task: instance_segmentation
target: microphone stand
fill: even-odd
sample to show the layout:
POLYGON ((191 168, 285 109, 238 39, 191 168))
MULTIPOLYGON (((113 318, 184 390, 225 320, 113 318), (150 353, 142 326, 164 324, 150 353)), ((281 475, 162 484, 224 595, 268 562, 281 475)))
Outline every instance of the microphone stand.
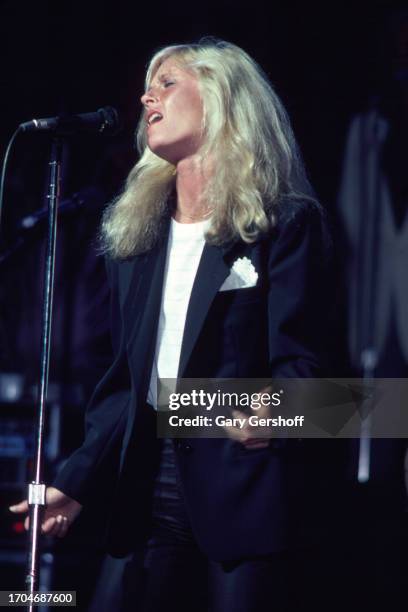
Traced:
MULTIPOLYGON (((379 356, 375 335, 376 327, 376 304, 378 297, 378 252, 381 205, 381 170, 379 164, 379 151, 381 144, 379 133, 378 111, 376 104, 372 104, 371 112, 375 112, 374 141, 367 145, 364 141, 360 142, 362 158, 366 160, 371 153, 377 154, 375 161, 372 165, 370 175, 367 161, 361 183, 362 188, 359 227, 358 268, 359 277, 358 281, 359 293, 358 297, 360 345, 360 365, 364 381, 374 377, 379 356), (373 204, 371 208, 368 202, 371 194, 373 204)), ((358 455, 357 481, 362 484, 368 482, 370 478, 372 454, 371 441, 372 417, 370 413, 361 424, 358 455)))
MULTIPOLYGON (((38 572, 40 554, 39 541, 42 519, 46 503, 46 486, 43 479, 44 428, 50 356, 50 349, 54 279, 57 220, 57 211, 60 193, 60 185, 62 150, 62 142, 60 137, 55 136, 52 143, 49 166, 50 166, 48 193, 46 197, 48 201, 48 229, 46 255, 44 273, 43 311, 42 325, 40 383, 37 399, 38 403, 36 433, 36 449, 34 463, 33 479, 28 486, 28 497, 30 522, 29 535, 29 547, 27 563, 26 587, 31 595, 38 590, 39 577, 38 572)), ((32 600, 27 609, 32 612, 36 606, 32 600)))

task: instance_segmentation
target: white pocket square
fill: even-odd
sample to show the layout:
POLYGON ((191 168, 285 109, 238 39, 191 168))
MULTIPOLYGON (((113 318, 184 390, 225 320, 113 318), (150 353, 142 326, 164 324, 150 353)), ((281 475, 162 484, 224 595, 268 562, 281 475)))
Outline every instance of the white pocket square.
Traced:
POLYGON ((249 258, 243 257, 235 261, 228 276, 220 288, 221 291, 254 287, 256 285, 258 278, 258 274, 249 258))

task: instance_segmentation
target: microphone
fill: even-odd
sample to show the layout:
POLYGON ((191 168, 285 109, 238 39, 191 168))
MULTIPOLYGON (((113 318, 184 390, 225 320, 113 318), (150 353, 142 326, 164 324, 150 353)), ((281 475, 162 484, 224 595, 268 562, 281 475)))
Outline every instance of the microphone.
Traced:
POLYGON ((107 106, 99 109, 95 112, 64 116, 36 119, 20 124, 19 130, 23 132, 35 132, 50 131, 64 136, 80 132, 86 132, 90 133, 95 132, 106 134, 116 134, 120 129, 120 123, 117 111, 112 107, 107 106))

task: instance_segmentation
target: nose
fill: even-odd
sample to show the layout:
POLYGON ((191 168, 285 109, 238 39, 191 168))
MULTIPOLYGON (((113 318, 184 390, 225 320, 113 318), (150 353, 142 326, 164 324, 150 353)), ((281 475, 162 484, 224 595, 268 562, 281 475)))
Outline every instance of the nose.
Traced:
POLYGON ((150 104, 154 103, 158 101, 157 95, 154 95, 154 91, 150 88, 149 90, 144 93, 141 97, 141 102, 147 109, 150 104))

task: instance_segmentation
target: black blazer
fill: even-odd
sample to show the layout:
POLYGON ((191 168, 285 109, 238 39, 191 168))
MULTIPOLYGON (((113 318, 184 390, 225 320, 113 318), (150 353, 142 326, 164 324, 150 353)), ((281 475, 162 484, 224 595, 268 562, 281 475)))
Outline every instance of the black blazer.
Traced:
MULTIPOLYGON (((182 344, 179 377, 313 377, 321 375, 321 354, 328 312, 330 276, 330 240, 324 216, 318 206, 305 201, 288 200, 279 206, 275 229, 252 245, 238 242, 222 248, 205 245, 191 294, 182 344), (259 275, 257 285, 252 288, 218 292, 237 257, 249 257, 259 275)), ((107 531, 107 549, 115 556, 124 555, 143 543, 149 531, 153 481, 159 455, 159 444, 155 431, 155 415, 145 404, 154 353, 161 300, 168 234, 168 225, 163 241, 148 252, 125 261, 109 261, 107 267, 112 293, 112 332, 115 360, 95 391, 86 413, 86 436, 83 444, 68 460, 52 484, 83 504, 109 490, 112 502, 107 531)), ((312 524, 319 527, 328 513, 321 501, 323 489, 334 474, 322 474, 322 464, 327 465, 326 451, 314 441, 293 441, 285 445, 272 441, 267 449, 251 450, 229 439, 183 439, 175 442, 178 469, 186 506, 197 541, 210 558, 218 561, 279 551, 301 537, 298 530, 307 532, 312 524)))

